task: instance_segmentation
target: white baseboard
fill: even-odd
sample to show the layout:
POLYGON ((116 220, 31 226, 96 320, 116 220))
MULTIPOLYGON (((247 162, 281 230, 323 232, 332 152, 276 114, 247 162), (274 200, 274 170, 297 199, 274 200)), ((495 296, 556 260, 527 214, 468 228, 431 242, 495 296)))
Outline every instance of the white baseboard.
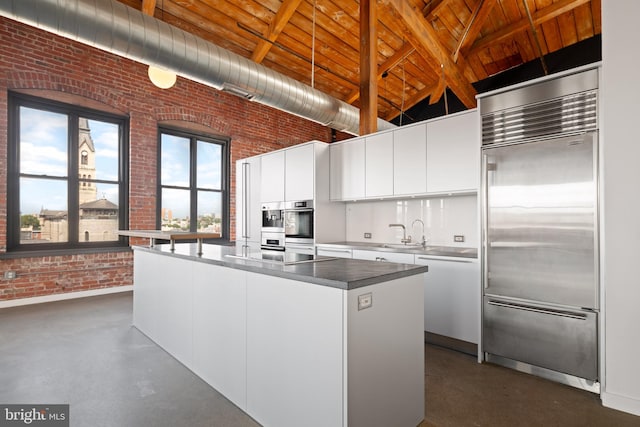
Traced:
POLYGON ((612 393, 602 392, 601 395, 601 399, 603 406, 613 409, 629 413, 635 415, 640 416, 640 400, 624 396, 618 395, 612 393))
POLYGON ((133 291, 133 285, 128 285, 126 286, 121 286, 95 289, 83 291, 62 293, 11 300, 0 301, 0 309, 5 308, 36 304, 50 302, 73 299, 117 293, 133 291))

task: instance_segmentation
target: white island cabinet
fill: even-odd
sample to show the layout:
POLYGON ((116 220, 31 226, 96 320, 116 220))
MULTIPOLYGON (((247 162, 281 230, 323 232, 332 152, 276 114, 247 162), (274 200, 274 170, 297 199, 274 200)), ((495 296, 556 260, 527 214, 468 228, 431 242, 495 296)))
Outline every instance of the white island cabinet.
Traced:
POLYGON ((238 258, 232 247, 204 245, 202 255, 197 255, 196 245, 183 243, 171 250, 168 245, 134 248, 134 325, 154 341, 263 426, 292 427, 416 427, 424 418, 424 379, 423 284, 426 268, 413 265, 384 263, 335 258, 291 265, 277 264, 238 258))

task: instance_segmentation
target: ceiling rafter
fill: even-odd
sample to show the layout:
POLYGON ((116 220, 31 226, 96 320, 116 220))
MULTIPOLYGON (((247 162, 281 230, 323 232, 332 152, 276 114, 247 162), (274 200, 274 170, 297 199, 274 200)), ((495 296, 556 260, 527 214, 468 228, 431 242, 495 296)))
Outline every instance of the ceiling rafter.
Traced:
POLYGON ((430 64, 435 72, 441 73, 439 65, 443 66, 447 85, 467 108, 474 108, 476 104, 476 92, 471 83, 464 75, 464 69, 465 65, 463 59, 459 56, 459 62, 455 63, 447 50, 438 39, 436 32, 420 13, 415 10, 406 0, 387 0, 387 4, 395 10, 408 29, 408 35, 417 52, 430 64))
POLYGON ((266 32, 263 36, 265 40, 260 40, 253 52, 251 58, 255 63, 261 63, 271 48, 273 44, 287 24, 297 9, 302 0, 284 0, 270 24, 266 32))
MULTIPOLYGON (((526 16, 518 21, 506 26, 495 32, 477 40, 471 47, 468 53, 470 55, 474 54, 497 43, 510 38, 517 32, 530 30, 531 25, 530 20, 526 16)), ((536 26, 555 18, 584 4, 590 2, 590 0, 562 0, 551 5, 539 10, 532 15, 532 21, 536 26)))
POLYGON ((497 2, 497 0, 480 0, 469 22, 466 27, 462 37, 460 39, 453 55, 454 62, 458 62, 459 55, 464 53, 468 48, 475 41, 491 11, 497 2))
POLYGON ((154 15, 156 4, 156 0, 142 0, 142 3, 141 10, 144 14, 152 16, 154 15))

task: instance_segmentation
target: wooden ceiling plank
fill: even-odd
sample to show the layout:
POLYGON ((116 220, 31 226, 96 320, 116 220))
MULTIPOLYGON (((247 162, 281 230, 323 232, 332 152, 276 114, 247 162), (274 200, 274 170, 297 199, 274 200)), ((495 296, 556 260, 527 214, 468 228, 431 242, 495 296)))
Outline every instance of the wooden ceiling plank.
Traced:
POLYGON ((477 38, 489 15, 493 9, 497 1, 498 0, 479 0, 478 4, 469 22, 466 27, 464 32, 458 43, 453 55, 454 62, 458 62, 458 57, 461 53, 463 54, 467 49, 477 38))
POLYGON ((574 11, 569 12, 569 13, 561 15, 557 18, 562 43, 563 47, 568 46, 574 44, 578 41, 578 34, 575 15, 574 11))
POLYGON ((269 41, 274 42, 278 37, 297 9, 302 0, 284 0, 281 6, 271 22, 264 36, 268 41, 261 39, 253 53, 251 59, 257 63, 261 63, 272 45, 269 41))
POLYGON ((417 92, 410 98, 405 100, 402 104, 402 110, 395 111, 391 111, 388 116, 384 116, 384 119, 389 121, 396 117, 401 113, 405 112, 423 100, 432 93, 433 93, 436 88, 437 84, 433 86, 426 87, 422 90, 417 92))
MULTIPOLYGON (((480 50, 511 37, 516 33, 520 31, 524 31, 530 29, 530 24, 528 18, 526 17, 505 27, 495 32, 476 41, 472 46, 470 50, 470 54, 476 53, 480 50)), ((561 0, 532 14, 532 19, 535 25, 540 25, 552 19, 577 7, 590 1, 591 0, 561 0)))
POLYGON ((591 0, 591 7, 594 25, 594 31, 597 35, 602 33, 602 23, 601 18, 602 14, 601 7, 601 0, 591 0))
POLYGON ((427 23, 422 15, 413 9, 407 0, 387 0, 389 5, 396 10, 410 32, 419 41, 419 46, 414 46, 421 55, 432 58, 444 65, 444 70, 448 86, 449 86, 467 108, 473 108, 476 104, 475 96, 476 92, 472 85, 463 74, 463 65, 454 63, 449 53, 439 41, 433 27, 427 23))
POLYGON ((576 22, 577 33, 578 41, 581 41, 591 37, 594 35, 594 30, 590 4, 586 4, 574 9, 574 14, 576 22))

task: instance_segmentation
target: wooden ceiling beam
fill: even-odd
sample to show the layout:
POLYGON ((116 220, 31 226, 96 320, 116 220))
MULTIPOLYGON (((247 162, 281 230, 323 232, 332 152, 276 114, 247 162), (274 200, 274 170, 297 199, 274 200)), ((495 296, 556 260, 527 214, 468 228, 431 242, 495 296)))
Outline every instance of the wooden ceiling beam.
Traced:
MULTIPOLYGON (((415 49, 412 45, 407 43, 407 44, 397 51, 389 58, 382 64, 378 67, 377 80, 379 81, 384 73, 392 69, 401 62, 404 58, 412 53, 415 49)), ((353 90, 345 100, 345 102, 351 104, 355 102, 359 98, 360 94, 359 90, 353 90)))
MULTIPOLYGON (((454 62, 450 54, 438 39, 437 33, 420 12, 416 11, 407 0, 387 0, 387 4, 391 6, 397 13, 406 26, 413 41, 410 40, 420 55, 429 63, 433 66, 434 62, 443 66, 447 85, 467 108, 474 108, 476 104, 475 96, 476 92, 468 79, 464 76, 464 65, 460 59, 458 65, 454 62)), ((441 72, 440 67, 433 67, 434 71, 441 72)))
MULTIPOLYGON (((478 40, 472 45, 468 54, 473 55, 484 49, 493 45, 503 40, 511 38, 517 32, 529 30, 531 25, 527 16, 501 29, 478 40)), ((589 2, 592 0, 561 0, 535 12, 532 16, 533 23, 537 26, 574 9, 579 6, 589 2)))
POLYGON ((454 62, 457 62, 460 54, 465 52, 468 48, 476 39, 480 33, 481 29, 497 1, 498 0, 479 0, 478 4, 458 43, 456 50, 454 51, 453 58, 454 62))
POLYGON ((378 71, 377 62, 377 7, 376 0, 360 0, 360 95, 361 105, 360 110, 359 135, 365 135, 373 133, 377 131, 377 126, 378 112, 377 107, 378 99, 377 80, 376 75, 378 71))
POLYGON ((270 24, 265 34, 263 35, 265 40, 260 40, 252 54, 251 59, 257 63, 261 63, 269 51, 271 47, 293 15, 301 2, 301 0, 284 0, 270 24))
POLYGON ((155 9, 156 5, 156 0, 142 0, 142 2, 141 11, 145 14, 150 16, 154 16, 155 9))

